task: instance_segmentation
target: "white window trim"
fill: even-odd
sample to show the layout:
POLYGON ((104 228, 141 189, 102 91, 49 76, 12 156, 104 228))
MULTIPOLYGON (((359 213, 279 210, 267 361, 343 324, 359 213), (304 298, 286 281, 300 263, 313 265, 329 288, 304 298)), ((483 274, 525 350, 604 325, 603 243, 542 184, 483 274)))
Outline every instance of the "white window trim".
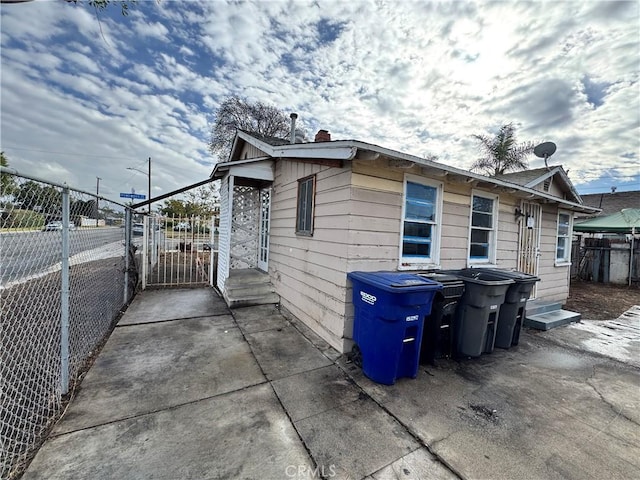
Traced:
POLYGON ((403 182, 402 211, 399 236, 399 270, 440 269, 440 251, 442 224, 443 194, 443 183, 424 177, 409 174, 405 174, 403 182), (406 202, 407 182, 417 183, 431 187, 436 188, 436 207, 434 227, 432 230, 431 257, 428 259, 421 260, 414 257, 404 259, 402 254, 403 246, 404 229, 406 202))
POLYGON ((476 266, 480 265, 488 267, 497 267, 497 250, 498 236, 499 214, 499 195, 478 190, 472 190, 470 198, 469 225, 467 251, 467 266, 476 266), (472 259, 470 255, 471 239, 471 233, 473 228, 479 228, 472 226, 473 208, 473 197, 476 196, 493 200, 493 209, 492 213, 493 225, 491 229, 486 229, 490 232, 489 259, 472 259))
POLYGON ((557 267, 562 267, 571 266, 572 241, 573 233, 573 216, 572 212, 565 210, 559 209, 556 216, 556 224, 554 258, 554 265, 557 267), (558 241, 559 237, 558 230, 559 224, 559 218, 561 214, 567 215, 569 218, 569 225, 568 234, 566 238, 568 239, 566 251, 566 259, 558 259, 557 256, 558 241))

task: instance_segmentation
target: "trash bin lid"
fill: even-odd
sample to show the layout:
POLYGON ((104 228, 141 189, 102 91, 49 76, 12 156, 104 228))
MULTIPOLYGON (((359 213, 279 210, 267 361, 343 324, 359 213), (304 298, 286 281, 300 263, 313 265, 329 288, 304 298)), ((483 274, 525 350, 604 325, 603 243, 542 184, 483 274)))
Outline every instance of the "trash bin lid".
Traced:
POLYGON ((515 280, 497 274, 493 271, 481 269, 464 269, 456 273, 457 276, 466 282, 484 285, 504 285, 513 284, 515 280))
POLYGON ((517 283, 534 283, 540 281, 540 278, 534 275, 528 274, 523 272, 515 271, 501 270, 497 270, 499 273, 514 280, 517 283))
POLYGON ((430 272, 428 273, 419 273, 418 276, 425 278, 444 284, 449 283, 460 283, 463 281, 455 275, 436 272, 430 272))
POLYGON ((477 268, 463 269, 463 272, 483 271, 484 272, 508 279, 512 279, 517 283, 534 283, 541 280, 539 277, 522 272, 517 271, 513 271, 501 269, 477 268))
POLYGON ((443 289, 440 283, 409 273, 399 272, 379 271, 377 272, 352 272, 348 273, 348 278, 359 281, 386 291, 394 293, 404 293, 412 291, 422 291, 443 289))

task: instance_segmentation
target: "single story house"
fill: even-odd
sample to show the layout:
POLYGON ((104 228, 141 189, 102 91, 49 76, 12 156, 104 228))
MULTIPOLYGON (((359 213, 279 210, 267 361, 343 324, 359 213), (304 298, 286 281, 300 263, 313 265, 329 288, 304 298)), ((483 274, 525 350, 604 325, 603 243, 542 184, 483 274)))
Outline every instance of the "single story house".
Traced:
MULTIPOLYGON (((515 269, 541 277, 533 295, 541 302, 564 302, 568 295, 573 213, 592 214, 599 210, 584 205, 561 166, 534 172, 534 176, 523 185, 510 177, 488 177, 419 157, 356 140, 331 141, 328 131, 319 131, 314 142, 298 143, 237 131, 229 160, 216 165, 211 176, 221 180, 221 208, 217 286, 230 304, 234 302, 231 292, 234 278, 263 275, 282 305, 342 353, 352 349, 353 306, 347 272, 387 270, 421 271, 482 266, 515 269)), ((245 295, 258 288, 244 286, 245 295)))

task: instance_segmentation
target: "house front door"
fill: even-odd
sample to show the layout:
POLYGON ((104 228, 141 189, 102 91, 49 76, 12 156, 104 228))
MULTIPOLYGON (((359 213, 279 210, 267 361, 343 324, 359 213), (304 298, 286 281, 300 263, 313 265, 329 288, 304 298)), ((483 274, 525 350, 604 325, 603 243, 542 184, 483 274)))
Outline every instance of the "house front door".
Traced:
POLYGON ((259 269, 268 273, 269 238, 270 218, 271 196, 271 188, 260 189, 259 199, 260 197, 260 218, 259 235, 258 256, 258 260, 257 264, 259 269))
MULTIPOLYGON (((521 211, 523 215, 520 219, 519 242, 518 271, 532 275, 538 275, 540 252, 540 237, 542 217, 542 208, 540 204, 526 202, 522 202, 521 211)), ((536 298, 536 288, 535 284, 531 294, 531 298, 536 298)))

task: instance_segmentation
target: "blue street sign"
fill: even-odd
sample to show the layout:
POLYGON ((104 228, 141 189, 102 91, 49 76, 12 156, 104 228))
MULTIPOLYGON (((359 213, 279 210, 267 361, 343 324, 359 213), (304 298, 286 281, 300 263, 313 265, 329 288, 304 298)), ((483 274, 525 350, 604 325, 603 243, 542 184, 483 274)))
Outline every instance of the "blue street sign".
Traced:
POLYGON ((128 193, 120 193, 120 198, 142 199, 146 199, 146 196, 142 194, 128 193))

